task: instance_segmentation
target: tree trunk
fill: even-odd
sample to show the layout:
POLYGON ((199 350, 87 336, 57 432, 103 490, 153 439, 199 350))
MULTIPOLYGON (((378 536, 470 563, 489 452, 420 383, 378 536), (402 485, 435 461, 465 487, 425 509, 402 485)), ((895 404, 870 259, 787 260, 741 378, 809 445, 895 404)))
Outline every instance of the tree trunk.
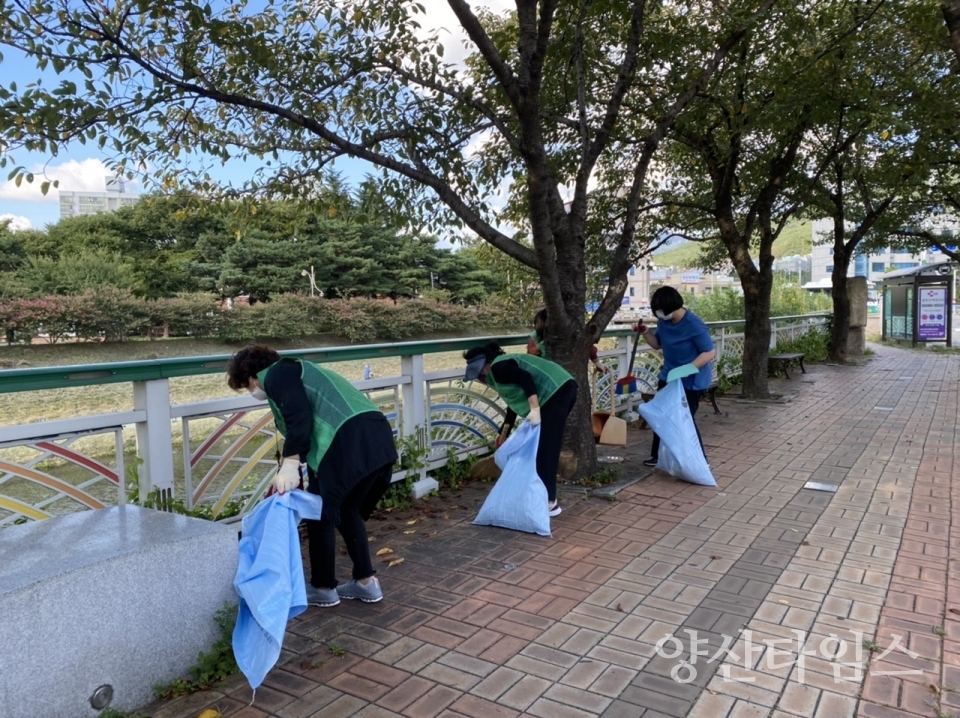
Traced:
POLYGON ((590 378, 589 345, 585 352, 578 351, 574 367, 568 367, 578 385, 577 401, 569 416, 564 438, 564 448, 570 450, 577 458, 577 467, 575 475, 577 479, 588 477, 596 473, 597 467, 596 443, 593 436, 592 421, 591 383, 590 378))
POLYGON ((941 7, 950 37, 952 47, 957 59, 958 64, 960 64, 960 0, 945 0, 941 7))
POLYGON ((576 327, 572 333, 556 333, 552 330, 555 325, 549 321, 546 334, 547 354, 550 358, 560 364, 572 375, 578 386, 577 401, 568 418, 567 426, 564 436, 564 448, 573 452, 577 459, 576 478, 586 477, 595 473, 597 468, 596 455, 596 446, 593 436, 591 416, 592 411, 590 371, 592 366, 589 359, 592 342, 586 334, 581 313, 579 317, 565 317, 561 320, 564 325, 576 327))
POLYGON ((741 277, 741 284, 744 292, 745 314, 745 324, 742 369, 742 394, 745 399, 762 399, 769 398, 768 377, 768 361, 771 332, 770 321, 770 307, 772 283, 772 270, 766 269, 741 277))
POLYGON ((834 259, 835 263, 832 275, 832 289, 833 315, 829 351, 829 360, 840 363, 845 363, 850 321, 850 303, 847 291, 847 272, 849 261, 846 256, 837 257, 835 252, 834 259))

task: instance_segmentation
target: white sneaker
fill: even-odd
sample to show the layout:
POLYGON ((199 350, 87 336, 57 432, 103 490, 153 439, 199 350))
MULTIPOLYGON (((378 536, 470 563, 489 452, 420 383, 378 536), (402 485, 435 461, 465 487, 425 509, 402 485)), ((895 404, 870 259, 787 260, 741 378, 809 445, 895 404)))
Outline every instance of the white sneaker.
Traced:
POLYGON ((550 517, 554 517, 559 515, 562 513, 562 509, 557 501, 553 501, 548 503, 548 512, 550 517))

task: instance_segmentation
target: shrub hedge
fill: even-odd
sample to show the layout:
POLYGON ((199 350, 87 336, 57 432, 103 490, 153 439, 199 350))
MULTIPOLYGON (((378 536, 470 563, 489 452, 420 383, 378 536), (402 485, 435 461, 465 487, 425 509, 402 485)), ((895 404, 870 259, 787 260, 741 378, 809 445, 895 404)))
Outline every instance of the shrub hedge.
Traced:
POLYGON ((30 344, 37 336, 45 336, 51 342, 73 339, 84 341, 121 341, 136 337, 153 336, 220 338, 225 341, 248 341, 257 339, 286 338, 331 334, 351 342, 396 341, 432 334, 457 333, 472 330, 528 326, 531 320, 506 303, 469 307, 430 300, 418 300, 324 299, 295 294, 280 295, 268 303, 226 305, 213 295, 189 294, 167 299, 147 300, 110 286, 77 295, 0 301, 0 328, 9 343, 30 344))

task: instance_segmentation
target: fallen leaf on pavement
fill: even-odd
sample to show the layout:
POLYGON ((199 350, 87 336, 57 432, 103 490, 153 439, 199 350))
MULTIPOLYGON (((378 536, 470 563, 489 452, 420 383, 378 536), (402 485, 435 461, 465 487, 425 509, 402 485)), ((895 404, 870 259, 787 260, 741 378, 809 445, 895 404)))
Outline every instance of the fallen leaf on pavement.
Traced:
POLYGON ((410 535, 416 533, 416 531, 414 530, 407 530, 402 532, 405 535, 410 535))
POLYGON ((377 551, 376 555, 381 556, 393 553, 393 550, 390 548, 386 548, 386 547, 377 551))
POLYGON ((407 521, 406 524, 407 525, 414 525, 419 521, 416 519, 412 519, 414 520, 407 521))
POLYGON ((393 560, 388 563, 388 568, 396 566, 401 564, 404 563, 405 558, 400 558, 393 560))

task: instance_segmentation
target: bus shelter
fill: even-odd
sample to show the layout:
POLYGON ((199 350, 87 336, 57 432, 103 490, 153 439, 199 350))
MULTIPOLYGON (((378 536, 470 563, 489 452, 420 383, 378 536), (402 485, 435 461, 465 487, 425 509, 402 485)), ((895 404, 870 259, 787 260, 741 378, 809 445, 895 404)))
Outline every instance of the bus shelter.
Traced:
POLYGON ((945 342, 947 346, 952 346, 952 319, 953 293, 952 266, 949 261, 891 272, 882 279, 883 305, 882 336, 884 340, 909 341, 913 344, 928 342, 945 342))

